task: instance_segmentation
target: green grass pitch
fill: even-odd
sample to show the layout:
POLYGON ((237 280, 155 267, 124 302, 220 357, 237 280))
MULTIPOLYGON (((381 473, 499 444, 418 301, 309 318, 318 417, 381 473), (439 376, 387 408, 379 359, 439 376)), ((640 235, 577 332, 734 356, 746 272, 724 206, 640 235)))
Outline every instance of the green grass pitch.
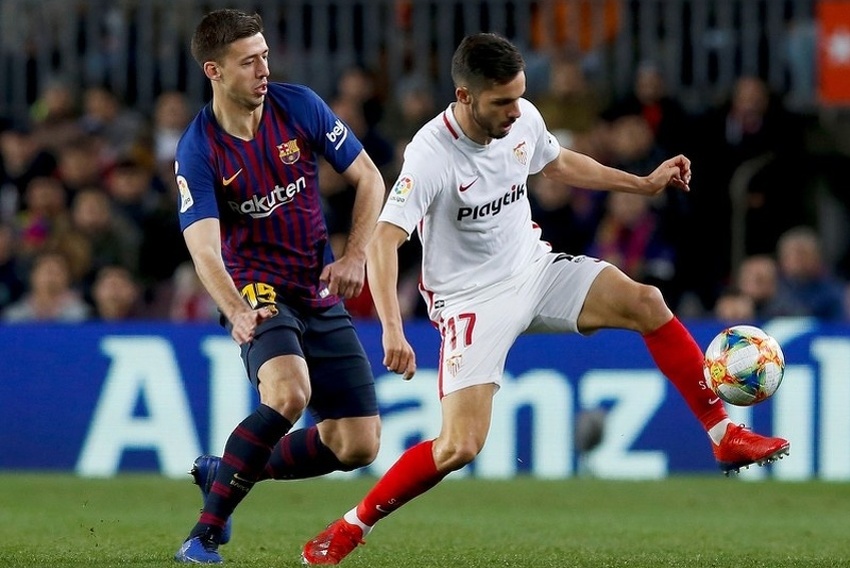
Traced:
MULTIPOLYGON (((342 563, 349 568, 585 568, 758 568, 850 568, 850 483, 748 481, 718 477, 676 477, 654 482, 603 481, 590 479, 493 481, 451 478, 379 524, 366 543, 342 563)), ((126 475, 104 480, 82 479, 67 475, 36 473, 1 473, 0 484, 0 567, 173 567, 171 557, 198 516, 201 495, 190 479, 174 480, 151 475, 126 475)), ((372 484, 371 478, 335 479, 260 483, 234 515, 233 542, 220 548, 226 565, 243 568, 299 567, 301 544, 350 507, 372 484)))

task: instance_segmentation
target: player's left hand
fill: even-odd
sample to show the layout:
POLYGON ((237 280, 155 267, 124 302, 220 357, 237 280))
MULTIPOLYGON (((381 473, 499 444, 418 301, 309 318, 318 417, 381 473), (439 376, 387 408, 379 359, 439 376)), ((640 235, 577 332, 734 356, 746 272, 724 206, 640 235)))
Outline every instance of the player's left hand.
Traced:
POLYGON ((652 196, 659 193, 669 186, 674 186, 685 191, 690 191, 689 185, 691 178, 691 163, 688 158, 680 154, 663 162, 651 173, 647 176, 650 182, 652 196))
POLYGON ((365 278, 365 262, 344 255, 334 262, 325 266, 320 276, 320 281, 325 283, 330 294, 336 295, 344 299, 348 299, 359 295, 363 289, 365 278))

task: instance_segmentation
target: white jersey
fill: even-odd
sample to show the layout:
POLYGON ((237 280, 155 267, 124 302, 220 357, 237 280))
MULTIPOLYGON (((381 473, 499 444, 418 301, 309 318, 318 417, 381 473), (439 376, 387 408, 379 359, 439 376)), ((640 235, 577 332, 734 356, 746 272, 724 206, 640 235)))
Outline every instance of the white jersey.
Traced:
POLYGON ((452 105, 421 128, 406 148, 400 175, 389 195, 379 220, 401 227, 410 235, 414 229, 418 230, 423 249, 421 287, 428 300, 461 296, 502 281, 520 272, 552 248, 540 238, 542 230, 532 221, 527 186, 527 176, 537 173, 559 155, 560 147, 554 136, 548 132, 539 111, 527 99, 519 99, 521 115, 506 136, 482 146, 466 137, 455 119, 452 105))

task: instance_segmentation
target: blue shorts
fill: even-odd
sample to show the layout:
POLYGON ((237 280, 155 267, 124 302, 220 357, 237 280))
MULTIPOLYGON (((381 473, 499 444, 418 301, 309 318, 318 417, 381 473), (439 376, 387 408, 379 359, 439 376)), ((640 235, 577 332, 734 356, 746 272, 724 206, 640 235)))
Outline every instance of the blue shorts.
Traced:
POLYGON ((262 364, 275 357, 283 355, 297 355, 305 360, 309 371, 312 393, 308 408, 316 424, 325 419, 372 416, 379 414, 373 373, 365 352, 353 326, 350 316, 342 303, 322 311, 303 311, 278 301, 275 305, 278 314, 258 325, 254 340, 241 346, 241 354, 249 379, 256 388, 259 383, 257 373, 262 364))

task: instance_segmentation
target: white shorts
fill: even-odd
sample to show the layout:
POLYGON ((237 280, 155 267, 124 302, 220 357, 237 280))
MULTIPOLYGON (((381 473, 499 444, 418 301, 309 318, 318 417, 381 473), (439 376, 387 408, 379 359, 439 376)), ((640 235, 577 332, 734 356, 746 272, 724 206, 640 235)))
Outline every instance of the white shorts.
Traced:
POLYGON ((577 332, 577 320, 591 285, 597 276, 609 263, 590 257, 550 253, 533 262, 527 271, 471 296, 456 300, 436 301, 429 315, 440 331, 442 338, 440 354, 439 379, 440 398, 450 393, 470 386, 493 383, 500 386, 507 354, 519 335, 527 333, 577 332))

